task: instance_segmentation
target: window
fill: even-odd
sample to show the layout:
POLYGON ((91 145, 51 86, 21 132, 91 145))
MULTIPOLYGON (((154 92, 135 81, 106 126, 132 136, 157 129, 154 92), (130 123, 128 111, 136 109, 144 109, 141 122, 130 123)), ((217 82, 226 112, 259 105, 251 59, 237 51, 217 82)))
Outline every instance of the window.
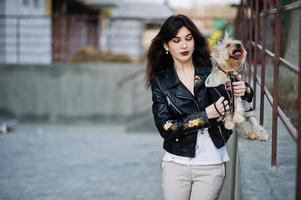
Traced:
POLYGON ((34 5, 37 9, 40 5, 40 0, 34 0, 34 5))
POLYGON ((23 0, 23 6, 29 6, 30 3, 29 0, 23 0))

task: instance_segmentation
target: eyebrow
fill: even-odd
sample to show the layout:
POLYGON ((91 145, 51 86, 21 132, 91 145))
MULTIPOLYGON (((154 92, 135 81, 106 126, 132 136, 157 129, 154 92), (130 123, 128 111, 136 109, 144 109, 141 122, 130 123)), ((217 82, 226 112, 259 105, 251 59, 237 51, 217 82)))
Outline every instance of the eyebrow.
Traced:
MULTIPOLYGON (((187 37, 193 34, 191 33, 188 34, 184 37, 187 37)), ((176 36, 175 36, 174 38, 181 38, 176 36)))

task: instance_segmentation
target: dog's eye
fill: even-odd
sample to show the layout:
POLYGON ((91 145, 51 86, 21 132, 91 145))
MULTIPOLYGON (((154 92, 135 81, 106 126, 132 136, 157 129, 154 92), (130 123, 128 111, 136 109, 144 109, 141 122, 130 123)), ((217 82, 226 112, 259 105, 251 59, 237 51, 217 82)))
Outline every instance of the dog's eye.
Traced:
POLYGON ((227 44, 226 46, 227 48, 230 47, 230 44, 227 44))

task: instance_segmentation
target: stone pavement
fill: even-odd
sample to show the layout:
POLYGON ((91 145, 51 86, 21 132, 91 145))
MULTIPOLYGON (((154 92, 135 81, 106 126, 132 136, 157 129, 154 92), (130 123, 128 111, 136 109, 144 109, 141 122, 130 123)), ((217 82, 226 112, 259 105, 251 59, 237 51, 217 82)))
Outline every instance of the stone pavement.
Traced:
POLYGON ((125 133, 123 126, 116 126, 106 125, 98 126, 86 124, 69 125, 37 124, 28 123, 17 125, 14 132, 8 135, 0 134, 0 200, 122 200, 162 200, 160 169, 160 161, 163 154, 162 145, 162 141, 159 135, 155 133, 153 134, 125 133))

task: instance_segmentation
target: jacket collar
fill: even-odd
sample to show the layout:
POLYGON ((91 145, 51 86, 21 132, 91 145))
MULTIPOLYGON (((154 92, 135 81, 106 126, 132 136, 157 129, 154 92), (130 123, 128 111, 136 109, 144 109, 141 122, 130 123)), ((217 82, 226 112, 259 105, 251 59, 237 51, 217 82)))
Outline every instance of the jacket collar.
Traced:
POLYGON ((177 75, 174 67, 172 66, 169 67, 168 66, 165 73, 166 87, 169 88, 173 87, 179 84, 180 82, 180 81, 177 75))
MULTIPOLYGON (((173 87, 179 84, 180 82, 180 81, 176 73, 176 71, 174 67, 172 66, 167 68, 165 72, 166 87, 169 88, 173 87)), ((195 66, 195 76, 201 76, 206 75, 208 76, 211 70, 209 67, 205 66, 201 67, 202 66, 195 66)))

